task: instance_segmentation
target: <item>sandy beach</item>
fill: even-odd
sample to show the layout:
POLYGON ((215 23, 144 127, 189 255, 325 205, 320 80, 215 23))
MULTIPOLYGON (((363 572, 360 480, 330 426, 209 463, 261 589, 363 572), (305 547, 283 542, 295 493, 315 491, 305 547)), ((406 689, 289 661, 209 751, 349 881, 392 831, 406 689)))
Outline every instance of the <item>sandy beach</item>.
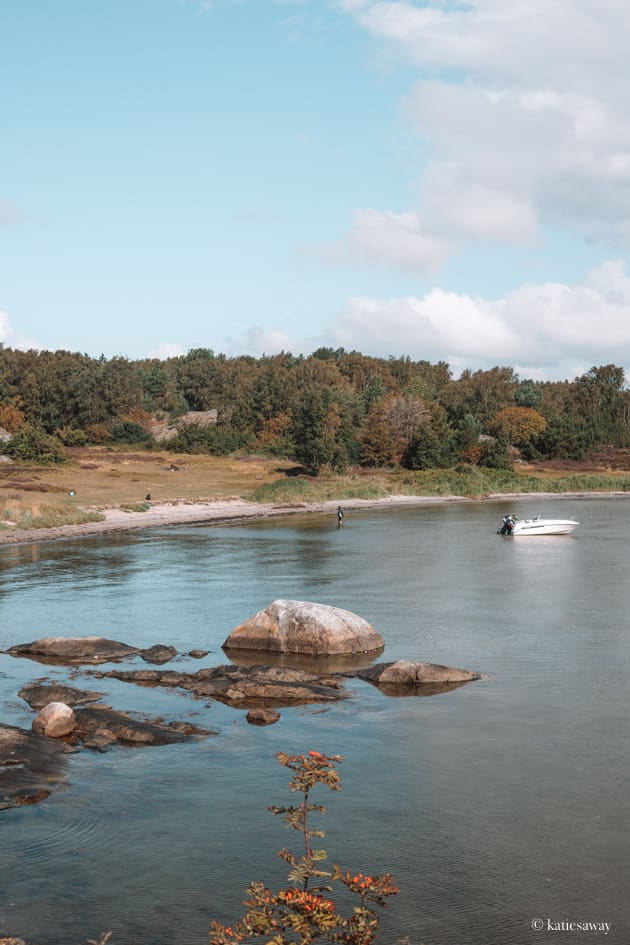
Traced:
MULTIPOLYGON (((118 508, 100 509, 105 517, 103 521, 46 528, 26 529, 10 528, 0 531, 0 545, 64 539, 158 527, 254 520, 269 517, 295 514, 328 513, 333 515, 340 502, 333 500, 316 503, 274 504, 257 503, 240 499, 226 499, 202 503, 176 502, 152 503, 145 512, 129 511, 118 508)), ((345 499, 342 504, 345 511, 358 510, 386 506, 407 506, 453 502, 505 501, 546 499, 628 497, 626 492, 608 493, 527 493, 495 494, 474 498, 454 495, 444 496, 418 496, 396 495, 374 499, 345 499)))

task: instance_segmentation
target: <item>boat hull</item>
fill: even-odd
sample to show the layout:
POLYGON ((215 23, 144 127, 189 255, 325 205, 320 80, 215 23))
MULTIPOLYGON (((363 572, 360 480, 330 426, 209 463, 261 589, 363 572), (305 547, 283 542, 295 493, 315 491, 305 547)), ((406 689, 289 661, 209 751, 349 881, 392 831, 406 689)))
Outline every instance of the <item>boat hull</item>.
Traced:
POLYGON ((511 533, 513 537, 556 535, 563 535, 570 534, 580 524, 573 520, 547 519, 535 518, 533 519, 517 520, 511 533))

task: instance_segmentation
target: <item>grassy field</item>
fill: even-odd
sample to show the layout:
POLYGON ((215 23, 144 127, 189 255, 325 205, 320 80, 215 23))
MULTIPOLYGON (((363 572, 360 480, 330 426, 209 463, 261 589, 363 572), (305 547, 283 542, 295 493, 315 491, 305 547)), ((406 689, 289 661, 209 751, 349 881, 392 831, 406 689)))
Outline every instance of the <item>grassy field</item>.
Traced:
POLYGON ((256 489, 279 478, 291 464, 253 457, 236 458, 199 456, 180 456, 164 452, 112 451, 96 448, 73 450, 71 461, 59 465, 43 466, 4 463, 0 465, 0 521, 13 521, 23 527, 45 527, 91 520, 85 515, 97 515, 104 508, 121 508, 140 511, 147 508, 146 496, 150 494, 152 502, 177 502, 190 503, 233 497, 253 499, 256 489))
POLYGON ((342 476, 324 475, 316 479, 296 475, 291 463, 258 457, 237 457, 181 456, 159 451, 110 451, 105 448, 76 449, 67 463, 51 466, 28 466, 17 463, 0 463, 0 522, 13 522, 25 528, 79 523, 98 519, 100 509, 119 508, 141 511, 147 508, 146 496, 150 494, 152 502, 172 502, 191 503, 223 498, 239 498, 275 504, 283 504, 355 498, 375 499, 390 495, 456 495, 479 497, 494 493, 630 491, 630 471, 609 469, 559 469, 523 467, 514 472, 468 467, 420 472, 372 470, 357 470, 342 476))

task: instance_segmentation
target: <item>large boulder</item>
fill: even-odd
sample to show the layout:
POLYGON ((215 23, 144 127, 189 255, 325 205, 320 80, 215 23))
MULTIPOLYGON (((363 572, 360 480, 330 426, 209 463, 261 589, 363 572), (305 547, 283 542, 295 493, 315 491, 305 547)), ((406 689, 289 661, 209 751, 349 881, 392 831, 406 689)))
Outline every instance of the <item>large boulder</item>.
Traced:
POLYGON ((310 602, 291 600, 277 600, 241 624, 232 631, 223 645, 224 650, 248 650, 321 656, 362 653, 380 650, 384 647, 384 640, 369 623, 356 614, 336 607, 310 602))
POLYGON ((63 664, 99 663, 123 659, 135 655, 139 652, 139 648, 96 636, 84 637, 49 637, 11 647, 8 651, 12 656, 29 657, 43 662, 63 664))
POLYGON ((75 713, 71 707, 61 702, 50 702, 39 712, 33 721, 32 726, 33 731, 37 734, 53 738, 59 738, 68 735, 74 730, 76 723, 75 713))

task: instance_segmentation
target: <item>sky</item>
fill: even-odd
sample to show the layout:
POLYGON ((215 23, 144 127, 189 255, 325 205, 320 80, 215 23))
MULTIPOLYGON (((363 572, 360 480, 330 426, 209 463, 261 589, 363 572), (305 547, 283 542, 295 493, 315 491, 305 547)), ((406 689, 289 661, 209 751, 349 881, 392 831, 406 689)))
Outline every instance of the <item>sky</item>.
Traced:
POLYGON ((78 351, 94 356, 168 357, 201 347, 228 354, 309 353, 321 346, 449 363, 454 373, 508 364, 524 379, 572 379, 595 365, 614 363, 630 371, 630 66, 630 4, 625 0, 148 0, 0 0, 0 342, 12 347, 78 351))

